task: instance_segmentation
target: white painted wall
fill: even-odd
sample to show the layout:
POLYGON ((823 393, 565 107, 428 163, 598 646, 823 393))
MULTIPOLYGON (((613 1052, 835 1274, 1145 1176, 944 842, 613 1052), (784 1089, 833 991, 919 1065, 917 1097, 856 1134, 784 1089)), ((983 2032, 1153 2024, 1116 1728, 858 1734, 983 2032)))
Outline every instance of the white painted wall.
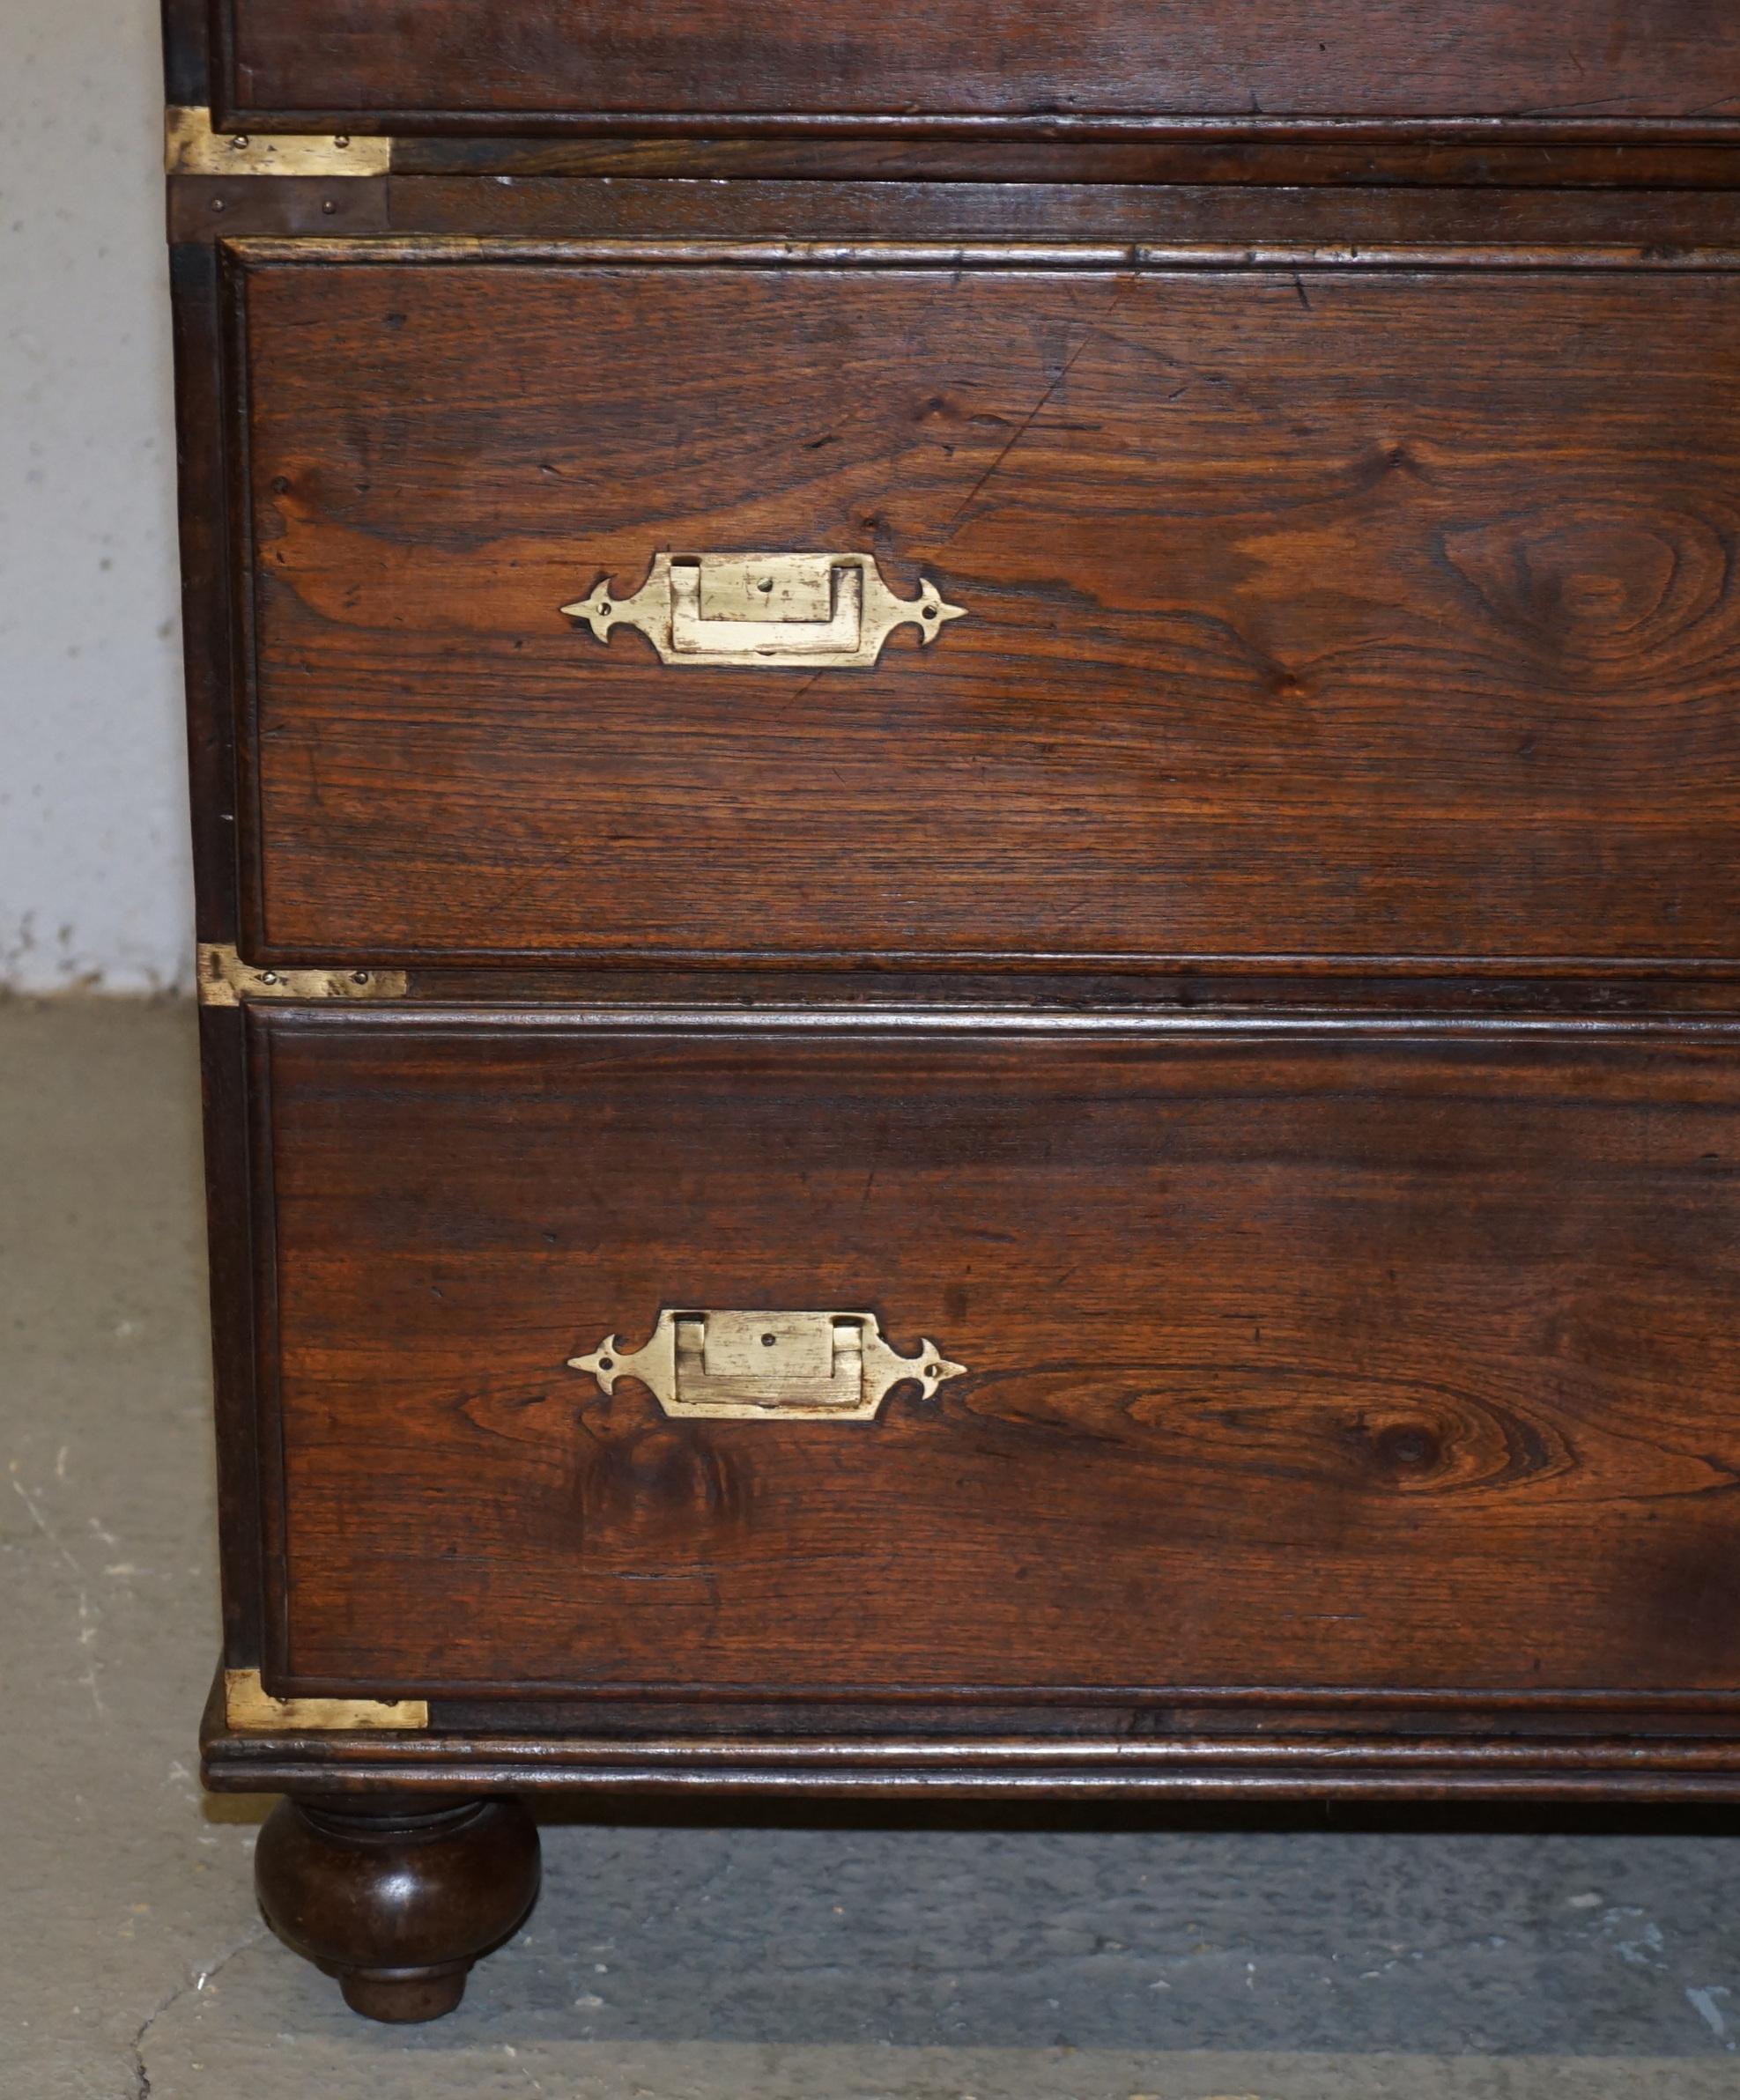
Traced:
POLYGON ((157 0, 0 0, 0 987, 35 992, 82 987, 132 993, 187 987, 191 982, 191 924, 179 657, 169 338, 160 175, 162 97, 157 0))

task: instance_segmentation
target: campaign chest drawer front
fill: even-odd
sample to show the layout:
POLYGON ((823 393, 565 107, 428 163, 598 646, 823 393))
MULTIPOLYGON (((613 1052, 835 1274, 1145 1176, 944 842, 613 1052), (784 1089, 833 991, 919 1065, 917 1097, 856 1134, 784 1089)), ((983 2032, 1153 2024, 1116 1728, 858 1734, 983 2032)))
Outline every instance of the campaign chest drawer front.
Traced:
MULTIPOLYGON (((1640 1031, 906 1022, 771 1015, 651 1024, 622 1017, 251 1007, 247 1013, 257 1101, 269 1520, 266 1682, 271 1692, 370 1697, 675 1687, 1050 1695, 1070 1688, 1463 1692, 1498 1698, 1740 1693, 1740 1352, 1731 1313, 1739 1281, 1740 1032, 1729 1025, 1640 1031), (663 1409, 627 1359, 683 1309, 717 1315, 704 1372, 725 1384, 753 1372, 759 1308, 867 1315, 900 1356, 946 1351, 951 1374, 895 1385, 868 1417, 717 1419, 663 1409)), ((784 1376, 802 1382, 822 1365, 814 1323, 776 1335, 784 1376)))
POLYGON ((576 129, 696 128, 916 132, 990 129, 1045 137, 1106 116, 1151 128, 1194 120, 1249 134, 1332 118, 1371 122, 1497 118, 1537 132, 1568 127, 1611 131, 1664 121, 1716 129, 1740 87, 1740 25, 1712 0, 1657 0, 1624 9, 1610 0, 1565 0, 1551 9, 1517 1, 1262 0, 1232 8, 1220 0, 1095 0, 1067 9, 1025 1, 901 0, 878 10, 803 8, 789 0, 707 0, 604 10, 574 0, 218 0, 220 84, 235 119, 326 117, 421 129, 537 122, 576 129))
MULTIPOLYGON (((1719 270, 1220 269, 1148 274, 1039 268, 689 267, 429 257, 304 262, 293 242, 235 261, 254 554, 243 949, 252 961, 632 956, 1720 958, 1732 953, 1740 878, 1730 847, 1740 803, 1740 276, 1719 270), (899 603, 874 662, 663 660, 649 634, 596 618, 600 603, 673 592, 683 557, 722 578, 746 550, 800 558, 781 593, 796 638, 829 632, 812 567, 899 603)), ((696 634, 755 631, 701 617, 696 634)))

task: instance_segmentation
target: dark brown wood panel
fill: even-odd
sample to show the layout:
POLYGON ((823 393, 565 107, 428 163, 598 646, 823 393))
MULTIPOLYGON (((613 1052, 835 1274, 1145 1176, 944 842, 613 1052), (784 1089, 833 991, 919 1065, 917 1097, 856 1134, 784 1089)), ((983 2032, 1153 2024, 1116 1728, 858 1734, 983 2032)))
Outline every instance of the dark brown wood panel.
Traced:
POLYGON ((1740 1690, 1740 1352, 1731 1313, 1739 1282, 1740 1035, 1732 1030, 941 1024, 831 1027, 779 1015, 665 1030, 595 1017, 253 1009, 248 1020, 273 1108, 267 1138, 284 1505, 268 1682, 299 1690, 677 1687, 1056 1693, 1066 1688, 1468 1693, 1472 1700, 1740 1690), (897 1390, 875 1424, 669 1422, 632 1382, 608 1399, 564 1362, 613 1332, 637 1345, 662 1305, 874 1309, 902 1349, 928 1336, 971 1369, 928 1402, 897 1390))
POLYGON ((218 258, 210 247, 184 241, 170 248, 178 441, 181 642, 186 706, 197 932, 203 941, 235 939, 238 886, 237 760, 234 697, 238 669, 232 620, 239 559, 226 499, 233 466, 228 458, 218 258))
MULTIPOLYGON (((388 201, 381 224, 359 231, 544 238, 760 239, 1179 243, 1262 248, 1276 244, 1364 248, 1427 244, 1620 246, 1666 250, 1727 246, 1740 239, 1740 211, 1731 190, 1594 189, 1559 193, 1525 187, 1381 186, 1349 190, 1301 184, 1278 191, 1223 182, 940 181, 594 180, 529 174, 504 182, 396 174, 381 182, 388 201)), ((249 203, 247 181, 182 179, 188 218, 211 211, 206 190, 225 196, 226 214, 249 203)), ((359 231, 329 214, 322 227, 300 196, 283 205, 285 233, 359 231)), ((346 187, 310 182, 307 191, 354 213, 348 192, 375 187, 358 181, 346 187)), ((288 178, 252 187, 280 192, 305 188, 288 178)), ((257 230, 224 218, 224 237, 257 230)))
POLYGON ((556 122, 587 129, 659 116, 698 124, 924 128, 986 122, 1039 133, 1105 116, 1145 124, 1194 118, 1247 130, 1340 119, 1375 122, 1506 119, 1524 126, 1616 127, 1668 119, 1692 128, 1730 122, 1740 107, 1740 21, 1721 0, 1564 0, 1551 8, 1511 0, 1272 0, 1232 7, 1210 0, 1088 0, 1068 9, 1033 0, 901 0, 877 10, 802 7, 785 0, 701 0, 609 10, 572 0, 217 0, 226 100, 233 117, 343 115, 370 122, 447 126, 556 122))
MULTIPOLYGON (((1469 137, 1413 137, 1385 142, 1350 137, 1233 141, 1178 129, 1099 141, 1086 138, 790 137, 710 137, 478 133, 395 137, 393 180, 465 175, 749 180, 1218 185, 1234 187, 1525 188, 1568 194, 1582 188, 1729 191, 1740 185, 1740 168, 1729 144, 1678 134, 1646 142, 1531 141, 1483 128, 1469 137)), ((489 208, 486 192, 476 198, 480 215, 489 208)))
POLYGON ((1732 955, 1740 883, 1731 847, 1740 808, 1740 277, 1722 268, 1542 267, 1552 255, 1493 249, 1481 266, 1203 268, 907 267, 677 266, 506 249, 498 262, 409 243, 383 259, 300 262, 292 243, 241 250, 257 680, 245 942, 257 959, 598 955, 1575 958, 1707 961, 1732 955), (922 654, 904 630, 871 672, 665 669, 633 632, 601 646, 558 611, 604 573, 633 590, 655 549, 865 548, 902 591, 925 573, 972 612, 922 654))
MULTIPOLYGON (((1068 166, 1053 157, 1050 180, 791 178, 721 181, 527 173, 492 181, 465 174, 402 174, 344 180, 225 174, 169 179, 172 238, 206 244, 264 235, 426 235, 544 240, 658 240, 1096 242, 1235 248, 1452 246, 1643 249, 1653 255, 1729 246, 1740 231, 1732 186, 1697 187, 1689 171, 1636 169, 1642 187, 1610 181, 1560 190, 1538 182, 1381 181, 1340 189, 1322 179, 1272 189, 1211 177, 1204 181, 1066 179, 1068 166)), ((1566 156, 1529 150, 1551 163, 1566 156)))

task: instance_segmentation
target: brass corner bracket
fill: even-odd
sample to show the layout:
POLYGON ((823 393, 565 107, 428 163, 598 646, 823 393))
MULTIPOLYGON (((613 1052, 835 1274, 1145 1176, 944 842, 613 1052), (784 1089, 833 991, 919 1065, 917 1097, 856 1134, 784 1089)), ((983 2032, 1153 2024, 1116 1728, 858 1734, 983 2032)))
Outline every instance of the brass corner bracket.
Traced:
POLYGON ((197 955, 197 996, 201 1006, 234 1007, 250 1000, 379 1000, 404 997, 408 988, 407 972, 372 969, 276 971, 257 968, 241 960, 232 944, 200 944, 197 955))
POLYGON ((246 176, 375 177, 390 172, 394 141, 387 137, 220 133, 213 131, 210 110, 204 107, 171 106, 166 115, 166 171, 171 174, 212 177, 246 176))
POLYGON ((648 1342, 637 1351, 623 1352, 613 1334, 590 1353, 569 1359, 569 1368, 590 1373, 607 1396, 620 1376, 643 1381, 668 1416, 743 1420, 874 1420, 885 1396, 896 1385, 910 1380, 928 1400, 943 1381, 966 1374, 966 1366, 943 1357, 929 1339, 911 1358, 900 1355, 885 1342, 875 1313, 783 1311, 678 1312, 663 1309, 648 1342))
POLYGON ((226 1719, 232 1729, 350 1732, 425 1730, 429 1725, 427 1703, 421 1700, 387 1702, 337 1698, 278 1698, 265 1692, 258 1669, 226 1669, 224 1674, 226 1719))

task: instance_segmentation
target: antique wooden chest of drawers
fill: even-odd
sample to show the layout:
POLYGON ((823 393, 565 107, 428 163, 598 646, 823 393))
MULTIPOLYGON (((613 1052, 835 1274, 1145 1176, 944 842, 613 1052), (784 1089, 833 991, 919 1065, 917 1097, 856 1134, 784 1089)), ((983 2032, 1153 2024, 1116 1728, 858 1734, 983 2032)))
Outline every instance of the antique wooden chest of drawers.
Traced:
POLYGON ((892 5, 838 16, 771 0, 611 10, 539 0, 168 0, 169 148, 226 1584, 226 1652, 204 1735, 211 1785, 286 1791, 259 1848, 268 1915, 379 2018, 438 2014, 536 1892, 530 1798, 550 1793, 1740 1801, 1740 15, 1696 0, 1355 0, 892 5))

